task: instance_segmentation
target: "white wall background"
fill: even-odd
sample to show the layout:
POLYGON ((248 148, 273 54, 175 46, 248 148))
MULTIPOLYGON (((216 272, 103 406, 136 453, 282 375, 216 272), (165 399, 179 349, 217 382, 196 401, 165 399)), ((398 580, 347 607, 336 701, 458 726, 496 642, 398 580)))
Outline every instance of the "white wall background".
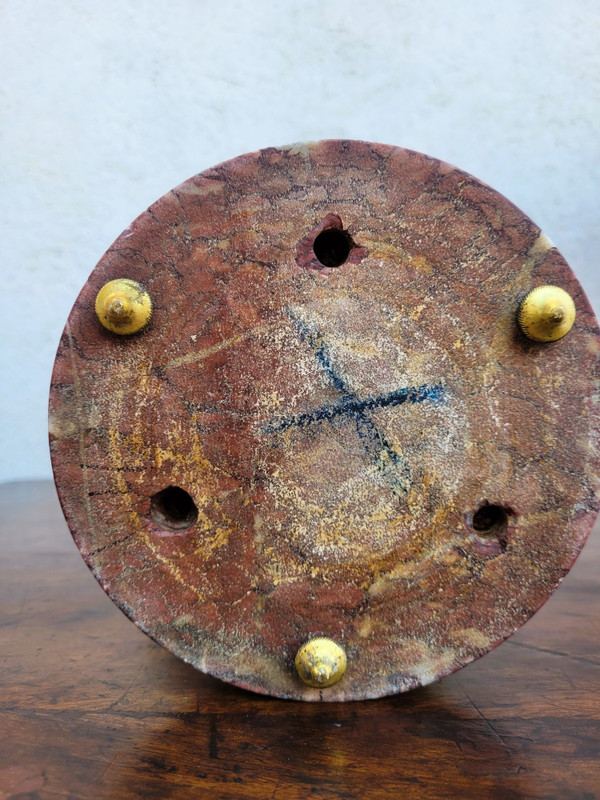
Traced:
POLYGON ((50 476, 46 434, 47 391, 55 350, 70 307, 92 268, 117 235, 154 200, 188 177, 220 161, 260 147, 321 138, 358 138, 405 146, 445 159, 487 181, 523 209, 547 232, 577 272, 596 309, 600 311, 600 4, 595 0, 452 0, 287 0, 3 0, 0 9, 0 319, 2 326, 0 376, 0 480, 50 476))

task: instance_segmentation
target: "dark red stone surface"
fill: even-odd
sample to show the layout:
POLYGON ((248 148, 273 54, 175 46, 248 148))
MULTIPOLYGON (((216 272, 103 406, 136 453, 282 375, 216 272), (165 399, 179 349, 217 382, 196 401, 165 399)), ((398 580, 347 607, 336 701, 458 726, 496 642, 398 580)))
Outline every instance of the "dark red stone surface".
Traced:
POLYGON ((75 303, 57 353, 50 399, 51 451, 57 487, 75 541, 102 586, 135 623, 174 653, 208 673, 256 691, 308 700, 351 700, 398 692, 438 679, 488 651, 526 621, 561 581, 584 543, 598 510, 600 334, 588 301, 567 263, 538 228, 506 199, 468 174, 424 155, 393 147, 346 141, 329 141, 247 154, 196 176, 160 199, 122 234, 96 267, 75 303), (543 346, 524 339, 515 322, 517 306, 531 287, 557 283, 573 296, 578 313, 574 329, 563 339, 543 346), (119 337, 103 329, 94 314, 94 298, 104 282, 121 276, 141 282, 153 297, 154 311, 149 327, 132 337, 119 337), (339 683, 321 691, 300 684, 292 663, 298 646, 313 635, 329 635, 347 648, 348 670, 339 683), (167 531, 151 515, 151 497, 173 485, 192 496, 199 516, 187 530, 167 531), (311 247, 321 230, 341 227, 352 242, 347 260, 339 267, 320 268, 311 247), (472 517, 487 503, 505 510, 506 530, 479 532, 472 517))

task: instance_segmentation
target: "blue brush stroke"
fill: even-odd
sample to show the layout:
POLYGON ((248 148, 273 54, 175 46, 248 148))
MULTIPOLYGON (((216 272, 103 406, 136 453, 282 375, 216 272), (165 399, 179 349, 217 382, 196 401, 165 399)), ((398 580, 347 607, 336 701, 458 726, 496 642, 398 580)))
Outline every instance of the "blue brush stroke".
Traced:
POLYGON ((264 433, 270 434, 283 432, 291 427, 305 427, 310 424, 321 421, 332 420, 341 415, 354 416, 363 415, 365 411, 402 405, 407 402, 412 404, 426 402, 439 403, 445 399, 445 391, 441 385, 424 385, 417 387, 409 387, 398 389, 383 395, 361 399, 351 396, 344 397, 337 403, 326 405, 312 411, 302 413, 288 417, 284 417, 263 428, 264 433))
POLYGON ((345 417, 354 421, 358 435, 367 453, 374 458, 378 469, 388 476, 394 488, 405 493, 410 485, 410 468, 401 455, 396 451, 376 425, 368 413, 376 409, 399 406, 405 403, 440 402, 445 399, 445 391, 441 385, 423 385, 419 387, 407 387, 361 400, 335 368, 329 349, 323 340, 322 334, 297 317, 288 308, 288 313, 302 340, 310 346, 318 362, 333 386, 341 395, 339 402, 326 405, 312 411, 278 419, 262 428, 265 434, 281 433, 293 427, 303 427, 323 421, 332 421, 339 417, 345 417))

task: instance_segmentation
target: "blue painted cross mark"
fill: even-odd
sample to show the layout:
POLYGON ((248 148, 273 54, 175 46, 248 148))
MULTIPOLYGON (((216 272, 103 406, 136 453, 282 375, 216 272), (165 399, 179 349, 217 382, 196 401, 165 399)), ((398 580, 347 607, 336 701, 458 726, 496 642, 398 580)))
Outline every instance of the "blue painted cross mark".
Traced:
POLYGON ((376 409, 399 406, 405 403, 440 402, 445 399, 445 391, 441 385, 426 385, 402 388, 383 394, 361 399, 348 385, 333 363, 330 352, 320 331, 288 311, 301 339, 311 347, 319 364, 341 396, 339 402, 324 405, 314 410, 276 419, 262 428, 265 434, 275 434, 283 432, 293 427, 305 427, 323 421, 333 421, 340 416, 353 421, 360 439, 366 451, 374 460, 378 470, 386 474, 395 489, 405 493, 410 483, 410 470, 408 464, 378 428, 368 412, 376 409))

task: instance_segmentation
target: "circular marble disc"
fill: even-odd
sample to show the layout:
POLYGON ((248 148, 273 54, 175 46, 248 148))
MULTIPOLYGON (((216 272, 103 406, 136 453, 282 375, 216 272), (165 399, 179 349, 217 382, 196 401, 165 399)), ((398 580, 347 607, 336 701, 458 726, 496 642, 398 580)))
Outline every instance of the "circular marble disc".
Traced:
POLYGON ((490 650, 524 623, 558 586, 583 545, 598 511, 600 335, 582 288, 559 252, 531 220, 497 192, 451 165, 406 149, 354 141, 327 141, 265 150, 242 156, 195 176, 157 201, 120 236, 95 268, 74 305, 57 352, 50 398, 51 451, 57 487, 68 523, 83 557, 111 598, 140 628, 176 655, 207 673, 254 691, 303 700, 355 700, 400 692, 440 678, 490 650), (547 345, 528 341, 515 324, 519 303, 533 286, 556 284, 572 294, 578 315, 568 336, 547 345), (146 329, 129 337, 103 329, 94 311, 95 296, 107 280, 130 278, 144 285, 153 300, 153 315, 146 329), (296 650, 311 636, 328 636, 346 648, 348 669, 339 683, 322 690, 303 685, 293 668, 296 650))

